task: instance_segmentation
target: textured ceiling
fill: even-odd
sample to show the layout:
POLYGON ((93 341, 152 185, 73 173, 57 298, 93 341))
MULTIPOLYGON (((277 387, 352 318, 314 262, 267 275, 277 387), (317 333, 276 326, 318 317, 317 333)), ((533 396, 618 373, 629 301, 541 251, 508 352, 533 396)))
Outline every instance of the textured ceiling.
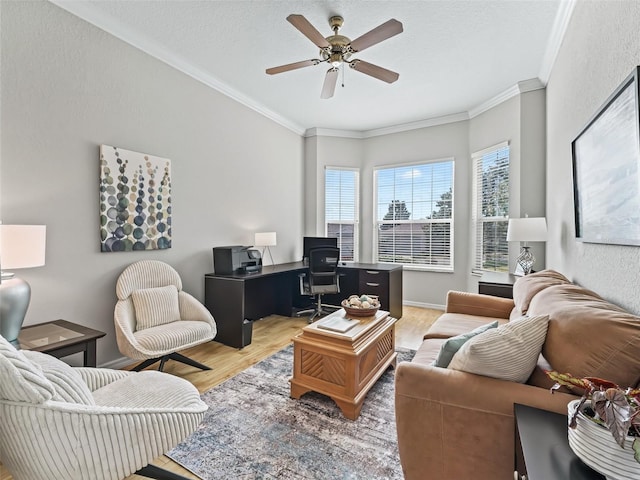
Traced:
POLYGON ((526 80, 538 78, 545 83, 563 29, 563 18, 567 15, 566 0, 461 0, 361 1, 219 0, 201 1, 179 0, 111 0, 107 1, 51 0, 52 2, 254 108, 295 131, 303 132, 311 128, 367 131, 468 112, 526 80), (303 14, 324 36, 332 35, 327 19, 334 14, 344 16, 344 25, 340 33, 353 39, 393 17, 403 23, 404 32, 353 56, 400 73, 398 82, 388 84, 347 68, 342 89, 342 73, 333 99, 321 100, 320 93, 328 65, 324 64, 271 76, 264 73, 266 68, 318 57, 318 49, 285 19, 291 13, 303 14))

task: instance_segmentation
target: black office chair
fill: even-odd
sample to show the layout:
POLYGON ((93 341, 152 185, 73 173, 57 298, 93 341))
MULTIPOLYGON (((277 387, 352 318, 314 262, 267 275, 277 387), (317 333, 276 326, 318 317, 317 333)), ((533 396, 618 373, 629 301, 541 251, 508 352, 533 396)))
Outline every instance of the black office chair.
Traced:
POLYGON ((315 318, 332 312, 324 310, 323 307, 331 307, 331 305, 322 304, 322 294, 334 294, 340 292, 339 279, 337 268, 340 255, 340 249, 335 247, 320 247, 309 250, 309 269, 308 273, 303 273, 299 275, 300 283, 300 291, 302 295, 316 296, 316 304, 314 308, 297 312, 298 317, 303 314, 311 313, 309 319, 309 323, 313 322, 315 318))

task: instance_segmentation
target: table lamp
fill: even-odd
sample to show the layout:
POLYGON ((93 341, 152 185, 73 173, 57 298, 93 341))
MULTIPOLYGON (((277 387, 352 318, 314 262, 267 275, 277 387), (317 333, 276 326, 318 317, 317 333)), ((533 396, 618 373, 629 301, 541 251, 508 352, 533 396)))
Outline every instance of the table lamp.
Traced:
POLYGON ((5 271, 5 269, 16 269, 43 266, 45 262, 46 226, 42 225, 0 225, 0 334, 15 345, 29 305, 31 293, 31 288, 27 282, 16 277, 14 273, 5 271))
POLYGON ((272 265, 275 264, 270 250, 270 246, 276 246, 276 232, 262 232, 260 233, 255 233, 254 246, 259 246, 263 247, 262 256, 264 259, 265 250, 268 250, 272 265))
POLYGON ((507 234, 507 241, 522 242, 521 251, 517 258, 517 263, 520 267, 524 275, 530 274, 535 261, 535 257, 529 249, 528 242, 545 242, 547 235, 546 219, 543 217, 529 217, 525 215, 525 218, 515 219, 509 219, 507 234))

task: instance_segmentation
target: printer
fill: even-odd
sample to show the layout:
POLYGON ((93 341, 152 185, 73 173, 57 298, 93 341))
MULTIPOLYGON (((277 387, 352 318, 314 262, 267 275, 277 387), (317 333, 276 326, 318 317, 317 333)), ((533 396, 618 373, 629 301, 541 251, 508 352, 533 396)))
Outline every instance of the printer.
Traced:
POLYGON ((256 272, 261 270, 262 264, 262 260, 260 252, 250 246, 224 246, 220 247, 213 247, 213 256, 215 273, 224 275, 231 274, 256 272))

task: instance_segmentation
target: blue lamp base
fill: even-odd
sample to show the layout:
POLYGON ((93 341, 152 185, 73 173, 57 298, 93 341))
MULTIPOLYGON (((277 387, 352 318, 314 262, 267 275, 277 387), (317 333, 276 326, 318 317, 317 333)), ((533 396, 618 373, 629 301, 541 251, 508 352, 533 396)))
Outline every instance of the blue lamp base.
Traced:
POLYGON ((17 340, 29 305, 31 293, 31 288, 27 282, 19 278, 12 277, 10 278, 3 278, 0 282, 0 334, 6 339, 14 345, 18 344, 17 340))

